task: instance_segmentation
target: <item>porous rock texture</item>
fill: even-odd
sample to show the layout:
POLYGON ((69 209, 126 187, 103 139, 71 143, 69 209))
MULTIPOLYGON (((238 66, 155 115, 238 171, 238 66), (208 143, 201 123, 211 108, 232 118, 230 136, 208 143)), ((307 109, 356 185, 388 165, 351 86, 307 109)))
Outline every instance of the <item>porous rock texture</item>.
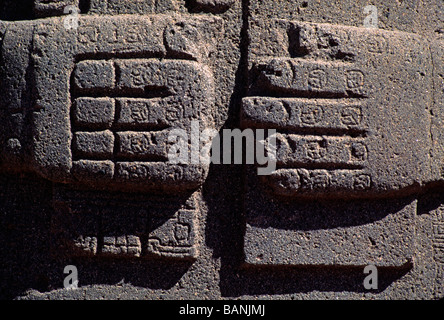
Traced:
MULTIPOLYGON (((263 0, 18 0, 0 0, 0 211, 1 299, 440 299, 444 297, 444 57, 444 3, 440 0, 375 0, 369 9, 367 1, 263 0), (258 175, 258 163, 223 164, 194 161, 170 162, 171 132, 180 130, 185 148, 192 151, 194 130, 220 132, 225 129, 268 130, 276 140, 276 170, 269 175, 258 175), (64 267, 73 264, 78 270, 79 289, 64 289, 64 267), (378 289, 364 287, 364 267, 374 264, 378 270, 378 289), (368 16, 375 12, 378 26, 368 24, 368 16)), ((213 142, 214 134, 196 144, 213 142)))

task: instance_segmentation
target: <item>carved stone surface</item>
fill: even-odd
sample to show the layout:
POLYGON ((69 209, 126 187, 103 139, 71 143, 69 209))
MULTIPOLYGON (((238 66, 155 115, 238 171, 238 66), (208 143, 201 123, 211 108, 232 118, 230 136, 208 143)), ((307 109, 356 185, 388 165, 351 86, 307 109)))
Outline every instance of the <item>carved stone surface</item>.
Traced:
MULTIPOLYGON (((261 188, 253 188, 259 181, 248 181, 245 247, 246 262, 254 264, 367 265, 374 263, 383 266, 403 266, 412 262, 415 242, 415 202, 405 199, 399 204, 391 201, 379 207, 383 200, 368 202, 361 199, 375 197, 395 197, 416 192, 429 182, 442 180, 438 169, 443 160, 430 157, 435 138, 430 135, 431 113, 440 106, 434 104, 433 62, 427 41, 410 34, 370 30, 365 28, 346 27, 281 20, 276 20, 274 34, 283 40, 272 57, 252 53, 251 98, 244 98, 242 123, 245 127, 273 128, 287 133, 277 135, 277 171, 262 178, 261 188), (337 204, 328 198, 345 199, 358 198, 352 202, 337 204), (256 199, 263 197, 274 204, 266 206, 256 199), (309 201, 326 198, 322 204, 309 201), (386 61, 380 58, 383 54, 387 55, 386 61), (299 198, 309 202, 292 201, 299 198)), ((252 27, 252 49, 256 34, 252 27)))
MULTIPOLYGON (((325 3, 297 0, 268 1, 250 0, 19 0, 0 1, 0 198, 1 298, 40 299, 218 299, 222 298, 313 299, 440 299, 444 298, 444 122, 444 6, 442 1, 374 1, 378 14, 378 29, 364 26, 366 0, 325 3), (262 163, 235 165, 194 161, 196 122, 199 132, 227 129, 266 130, 265 142, 276 140, 275 169, 270 175, 258 175, 262 163), (180 140, 190 153, 187 163, 170 162, 171 134, 180 130, 186 137, 180 140), (78 267, 80 290, 65 290, 63 268, 71 264, 78 267), (379 269, 378 290, 364 288, 364 268, 372 263, 379 269)), ((245 152, 258 143, 251 141, 242 147, 245 152)), ((198 147, 212 140, 197 140, 198 147)), ((230 145, 224 136, 219 146, 230 145)))
POLYGON ((42 17, 60 15, 64 13, 66 7, 70 6, 79 8, 79 0, 34 0, 34 11, 37 17, 42 17))
POLYGON ((138 195, 106 194, 89 191, 85 192, 67 189, 59 186, 54 191, 54 205, 56 212, 52 221, 53 251, 63 250, 74 256, 95 256, 93 255, 132 257, 163 257, 181 259, 193 259, 197 257, 198 251, 196 238, 198 234, 196 220, 199 214, 195 195, 176 197, 150 197, 138 195))
MULTIPOLYGON (((275 30, 268 31, 283 39, 271 57, 252 51, 252 96, 260 92, 261 97, 244 98, 243 121, 244 127, 275 128, 289 133, 278 135, 277 172, 266 179, 272 190, 281 195, 313 197, 341 197, 341 193, 347 197, 390 196, 395 193, 413 192, 431 181, 439 181, 442 160, 432 158, 430 152, 439 142, 430 134, 431 116, 440 106, 433 101, 435 72, 433 60, 443 58, 433 56, 428 41, 411 34, 323 24, 302 23, 295 21, 275 20, 275 30)), ((252 48, 257 46, 253 35, 252 48)))
MULTIPOLYGON (((253 14, 249 27, 249 95, 243 99, 241 110, 241 127, 247 128, 276 130, 276 171, 268 176, 258 177, 255 168, 246 168, 244 257, 247 265, 254 266, 365 266, 370 264, 402 269, 416 269, 418 240, 418 207, 416 197, 430 187, 442 182, 442 141, 438 132, 442 132, 442 48, 443 42, 433 34, 420 36, 410 33, 324 23, 310 23, 278 17, 263 20, 263 16, 253 14)), ((439 217, 433 223, 436 232, 432 240, 435 254, 439 254, 439 217)), ((441 283, 440 265, 434 279, 441 283)), ((256 2, 252 7, 255 13, 262 9, 256 2)), ((441 264, 436 256, 431 259, 441 264)), ((435 295, 441 290, 435 286, 435 295)))
POLYGON ((201 166, 183 166, 166 164, 167 158, 168 134, 170 129, 189 128, 192 120, 200 120, 206 128, 214 128, 214 105, 215 83, 208 61, 208 56, 214 48, 210 48, 223 29, 223 22, 216 17, 212 18, 201 17, 192 21, 160 15, 143 17, 94 17, 82 18, 75 33, 66 30, 55 22, 37 26, 33 41, 37 98, 33 120, 36 133, 31 159, 36 171, 48 178, 58 182, 79 181, 96 184, 114 184, 121 188, 161 189, 172 192, 178 189, 192 189, 202 184, 209 168, 201 166), (112 119, 100 125, 88 113, 94 113, 93 109, 103 107, 104 99, 108 99, 109 114, 101 115, 112 119), (99 179, 94 178, 100 168, 109 173, 99 179), (182 30, 189 29, 190 36, 182 34, 182 30), (204 29, 207 34, 207 42, 202 34, 204 29), (63 69, 55 70, 55 66, 63 65, 63 69), (166 180, 168 173, 175 178, 166 180), (110 54, 114 58, 102 59, 110 54), (48 73, 54 74, 54 77, 47 78, 48 73), (73 108, 75 117, 70 120, 73 108), (66 51, 58 51, 62 45, 66 51), (86 116, 91 123, 85 123, 86 116), (206 46, 202 51, 198 46, 206 46))

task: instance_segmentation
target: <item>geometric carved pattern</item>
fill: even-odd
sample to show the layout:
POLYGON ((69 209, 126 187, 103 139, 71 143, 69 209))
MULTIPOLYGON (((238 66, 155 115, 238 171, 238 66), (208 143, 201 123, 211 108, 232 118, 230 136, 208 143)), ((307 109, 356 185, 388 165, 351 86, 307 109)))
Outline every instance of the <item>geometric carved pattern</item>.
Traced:
POLYGON ((198 83, 191 85, 182 80, 197 77, 206 78, 200 70, 205 70, 204 66, 192 61, 148 59, 117 59, 112 61, 106 60, 85 60, 77 63, 73 73, 73 88, 71 96, 77 97, 73 104, 71 128, 75 130, 73 134, 73 172, 80 179, 102 172, 101 179, 130 180, 138 174, 144 176, 143 172, 147 171, 146 176, 157 167, 163 167, 168 160, 168 140, 169 128, 187 127, 187 119, 198 104, 190 102, 186 95, 199 96, 198 83))
POLYGON ((436 261, 442 264, 444 264, 444 212, 441 207, 437 212, 437 213, 436 217, 434 222, 433 220, 433 231, 434 239, 433 243, 434 249, 434 257, 436 261))
POLYGON ((442 297, 444 294, 444 238, 444 207, 440 207, 435 211, 434 220, 432 221, 433 233, 433 256, 436 266, 436 277, 435 275, 436 282, 434 290, 436 297, 442 297))
MULTIPOLYGON (((382 84, 381 79, 386 79, 387 75, 380 72, 385 68, 393 68, 412 84, 417 97, 427 101, 428 97, 423 88, 432 85, 429 79, 419 79, 407 69, 412 64, 422 73, 432 73, 432 62, 424 63, 427 56, 426 44, 417 37, 410 34, 328 24, 321 24, 284 20, 271 20, 270 45, 275 52, 271 54, 261 49, 263 38, 255 35, 255 27, 250 31, 252 35, 250 70, 250 97, 243 98, 241 124, 243 128, 276 129, 277 171, 261 179, 276 196, 307 198, 336 198, 389 197, 398 190, 413 192, 417 180, 407 181, 404 177, 431 171, 427 164, 429 154, 415 142, 431 143, 427 131, 409 131, 407 123, 394 120, 406 118, 404 113, 412 114, 417 124, 427 126, 427 109, 412 105, 397 82, 393 81, 393 85, 382 84), (410 161, 415 161, 421 156, 423 168, 418 168, 418 161, 410 166, 418 172, 400 172, 410 161), (391 53, 390 64, 380 60, 382 53, 391 53), (398 43, 410 44, 406 50, 393 49, 398 43), (400 99, 398 108, 390 97, 397 93, 400 99), (393 119, 393 126, 384 127, 384 123, 393 119), (404 136, 403 142, 395 137, 398 132, 404 136), (415 152, 411 146, 418 148, 415 152)), ((425 175, 424 180, 430 179, 425 175)))
POLYGON ((162 257, 182 259, 192 259, 196 257, 198 251, 196 245, 196 220, 198 213, 194 196, 188 197, 164 198, 126 194, 108 194, 97 192, 87 192, 71 190, 64 187, 57 187, 55 191, 55 207, 57 212, 52 221, 53 235, 56 239, 55 243, 74 255, 94 255, 140 257, 162 257))
POLYGON ((32 147, 35 169, 46 178, 55 182, 80 184, 126 191, 150 191, 168 193, 191 191, 199 187, 206 178, 209 166, 204 164, 178 165, 168 162, 168 135, 171 129, 182 129, 189 133, 192 121, 201 120, 201 129, 214 128, 216 83, 210 66, 215 62, 208 59, 223 27, 223 21, 217 17, 200 16, 192 19, 171 15, 156 14, 143 16, 117 18, 112 16, 81 16, 77 32, 68 32, 60 25, 38 25, 33 43, 38 97, 33 118, 37 136, 32 147), (53 77, 46 77, 48 68, 54 73, 53 77), (62 66, 62 70, 52 70, 54 65, 62 66), (55 48, 62 45, 66 50, 62 52, 55 48))
POLYGON ((241 124, 243 128, 276 129, 276 169, 271 175, 258 177, 253 167, 247 167, 245 204, 246 228, 244 239, 245 263, 252 265, 329 265, 364 266, 374 262, 377 266, 402 267, 411 263, 414 254, 416 201, 405 197, 419 188, 418 180, 431 178, 423 172, 430 172, 428 147, 432 143, 426 128, 430 125, 427 107, 412 104, 400 83, 405 80, 418 99, 430 100, 423 87, 433 87, 430 80, 417 78, 410 70, 411 66, 425 74, 430 74, 433 68, 427 57, 426 46, 419 37, 411 34, 328 24, 321 24, 277 19, 271 21, 267 35, 253 23, 250 31, 250 79, 249 96, 242 99, 241 124), (412 124, 403 121, 407 112, 415 121, 415 126, 422 129, 411 130, 412 124), (401 79, 394 79, 379 70, 392 70, 401 79), (389 53, 391 61, 381 61, 381 55, 389 53), (395 102, 392 98, 393 94, 399 97, 395 102), (418 174, 423 178, 410 179, 418 174))

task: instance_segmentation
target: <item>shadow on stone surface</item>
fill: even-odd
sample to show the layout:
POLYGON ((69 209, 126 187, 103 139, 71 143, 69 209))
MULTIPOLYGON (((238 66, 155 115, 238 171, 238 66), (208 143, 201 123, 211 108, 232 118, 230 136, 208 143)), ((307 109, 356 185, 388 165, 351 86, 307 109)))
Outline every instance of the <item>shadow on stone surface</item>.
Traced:
MULTIPOLYGON (((0 242, 2 261, 0 268, 1 281, 0 294, 0 299, 12 299, 23 294, 29 289, 33 289, 43 292, 63 288, 64 276, 63 271, 66 265, 75 265, 78 269, 80 286, 103 284, 115 285, 123 280, 127 283, 149 289, 171 289, 187 271, 192 264, 192 260, 177 261, 166 258, 158 259, 146 259, 122 257, 66 257, 67 252, 63 250, 54 250, 53 237, 51 233, 51 218, 54 214, 52 207, 52 184, 29 176, 17 177, 1 176, 0 191, 0 242)), ((126 232, 134 231, 129 224, 125 223, 117 225, 126 232)), ((110 225, 111 233, 116 230, 110 225)))
MULTIPOLYGON (((381 293, 393 283, 407 274, 412 270, 412 264, 408 263, 399 267, 378 267, 379 283, 379 290, 369 291, 364 288, 363 283, 366 276, 363 272, 363 268, 355 266, 258 266, 244 265, 243 244, 243 237, 245 225, 245 218, 243 213, 240 183, 242 179, 241 166, 216 166, 211 167, 209 178, 203 192, 204 197, 207 202, 209 211, 206 228, 206 244, 213 249, 213 258, 221 258, 220 284, 221 296, 226 297, 238 297, 248 295, 273 295, 307 293, 315 291, 328 292, 381 293), (217 188, 211 185, 228 186, 230 193, 216 192, 217 188)), ((314 219, 309 221, 318 221, 316 226, 312 224, 311 228, 332 228, 345 224, 357 225, 363 224, 383 218, 370 214, 366 219, 366 213, 362 216, 354 218, 350 215, 341 218, 341 222, 331 223, 330 219, 314 219)), ((397 212, 412 199, 385 207, 397 212)), ((368 208, 369 203, 360 205, 368 208)), ((344 208, 339 203, 335 207, 344 208)))
POLYGON ((51 188, 50 184, 32 177, 14 177, 2 175, 0 179, 0 210, 1 214, 0 229, 1 271, 0 299, 12 299, 28 288, 35 288, 39 290, 45 290, 48 286, 48 278, 46 274, 46 270, 49 264, 49 228, 52 209, 50 206, 51 202, 51 188))
POLYGON ((188 270, 192 263, 188 261, 176 262, 172 263, 168 261, 125 259, 109 259, 104 257, 89 259, 81 258, 73 259, 64 263, 58 263, 50 269, 54 271, 50 284, 51 290, 63 288, 64 275, 63 270, 66 265, 74 265, 78 268, 79 282, 80 286, 97 285, 115 285, 123 282, 138 287, 156 290, 167 290, 172 288, 188 270))
POLYGON ((315 267, 269 268, 233 269, 228 269, 221 273, 221 287, 222 295, 228 297, 235 297, 245 295, 267 295, 307 293, 314 291, 325 292, 335 292, 380 293, 387 289, 392 283, 407 274, 411 269, 412 265, 407 265, 401 268, 378 268, 378 275, 379 285, 377 290, 366 290, 363 285, 363 281, 366 276, 363 272, 363 268, 355 267, 315 267))
POLYGON ((0 0, 0 20, 8 20, 12 21, 17 20, 28 20, 34 18, 33 7, 33 0, 0 0))

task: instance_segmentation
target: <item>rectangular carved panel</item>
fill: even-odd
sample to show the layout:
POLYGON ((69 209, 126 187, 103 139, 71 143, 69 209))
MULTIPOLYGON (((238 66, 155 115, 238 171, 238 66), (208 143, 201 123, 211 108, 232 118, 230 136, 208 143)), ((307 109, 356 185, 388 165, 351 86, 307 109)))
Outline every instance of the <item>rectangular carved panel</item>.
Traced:
POLYGON ((410 264, 414 258, 416 202, 411 195, 429 181, 436 179, 430 155, 432 147, 430 112, 434 105, 432 93, 434 86, 431 76, 435 70, 427 41, 413 34, 337 25, 310 23, 279 19, 270 19, 267 28, 254 17, 250 20, 249 75, 249 95, 242 100, 241 122, 242 128, 261 129, 275 129, 277 133, 266 138, 266 142, 276 141, 275 171, 265 176, 257 176, 257 170, 249 165, 246 170, 246 185, 245 206, 246 228, 244 242, 245 262, 252 265, 324 265, 363 266, 374 263, 378 266, 401 267, 410 264))
POLYGON ((33 39, 33 47, 37 99, 32 117, 36 135, 31 148, 31 166, 44 177, 56 182, 79 184, 116 190, 166 193, 187 192, 200 187, 208 174, 208 164, 180 165, 168 162, 168 137, 171 131, 179 129, 190 135, 192 121, 200 121, 202 129, 215 129, 216 101, 215 94, 222 88, 215 76, 216 66, 220 67, 220 60, 210 58, 223 31, 223 20, 217 17, 205 16, 194 17, 156 14, 143 16, 79 16, 79 26, 74 33, 52 22, 37 26, 33 39))
POLYGON ((151 257, 181 259, 194 259, 198 253, 197 232, 197 221, 199 212, 195 196, 159 197, 144 195, 120 194, 112 194, 103 192, 79 191, 59 186, 55 190, 54 203, 56 213, 52 220, 52 232, 55 248, 54 252, 60 252, 61 248, 71 256, 92 256, 96 255, 122 257, 151 257))

